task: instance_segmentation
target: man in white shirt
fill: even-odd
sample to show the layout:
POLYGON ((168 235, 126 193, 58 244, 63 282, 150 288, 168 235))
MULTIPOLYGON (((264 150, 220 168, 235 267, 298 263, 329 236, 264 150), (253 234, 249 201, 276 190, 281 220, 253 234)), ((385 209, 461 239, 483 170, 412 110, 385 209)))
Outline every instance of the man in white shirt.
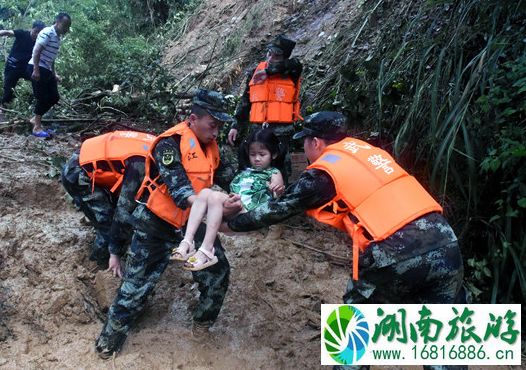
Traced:
POLYGON ((36 103, 34 111, 35 116, 30 121, 34 126, 33 131, 33 135, 40 137, 50 137, 49 133, 45 131, 41 123, 42 115, 46 113, 49 109, 59 101, 59 97, 57 82, 61 82, 61 78, 56 74, 54 63, 57 54, 59 50, 62 37, 68 32, 71 25, 71 17, 65 13, 59 13, 55 19, 55 25, 45 28, 39 33, 33 50, 32 57, 28 65, 28 72, 31 76, 34 94, 36 99, 36 103))

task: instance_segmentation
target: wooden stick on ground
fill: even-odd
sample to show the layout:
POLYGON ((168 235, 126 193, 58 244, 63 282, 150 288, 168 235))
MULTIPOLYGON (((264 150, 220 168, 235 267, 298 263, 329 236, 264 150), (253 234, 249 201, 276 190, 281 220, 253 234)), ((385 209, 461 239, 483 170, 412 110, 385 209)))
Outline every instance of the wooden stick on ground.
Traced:
POLYGON ((284 239, 297 247, 300 247, 308 249, 325 255, 329 257, 341 260, 350 263, 351 259, 349 257, 345 257, 333 254, 310 246, 304 245, 288 239, 284 239))
MULTIPOLYGON (((73 122, 88 122, 93 120, 93 117, 89 117, 84 118, 78 117, 77 118, 57 119, 42 119, 41 122, 44 123, 53 123, 58 122, 56 123, 73 122)), ((16 120, 8 121, 0 121, 0 124, 5 126, 9 124, 14 125, 20 124, 29 123, 29 120, 19 119, 14 119, 16 120)))

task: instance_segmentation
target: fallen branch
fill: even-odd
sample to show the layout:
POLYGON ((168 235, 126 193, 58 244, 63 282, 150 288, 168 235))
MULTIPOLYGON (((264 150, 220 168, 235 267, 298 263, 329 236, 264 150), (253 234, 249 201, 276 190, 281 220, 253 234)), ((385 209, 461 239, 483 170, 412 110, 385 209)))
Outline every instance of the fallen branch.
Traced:
POLYGON ((7 160, 11 162, 20 162, 20 159, 18 159, 4 155, 0 154, 0 158, 1 158, 5 160, 7 160))
POLYGON ((321 333, 318 333, 310 337, 307 341, 310 342, 317 340, 321 337, 321 333))
POLYGON ((3 128, 13 127, 17 125, 15 124, 10 124, 10 122, 8 121, 0 121, 0 124, 2 125, 2 129, 3 128))
POLYGON ((274 311, 275 313, 275 310, 272 304, 269 302, 264 298, 260 296, 260 299, 264 301, 267 305, 269 305, 273 313, 274 311))
POLYGON ((108 110, 112 110, 125 116, 128 117, 128 115, 124 112, 116 108, 109 106, 105 106, 100 108, 101 111, 105 109, 108 110))
POLYGON ((80 131, 79 134, 81 135, 90 130, 95 123, 99 122, 99 119, 97 118, 91 120, 87 127, 80 131))
MULTIPOLYGON (((44 123, 54 123, 75 122, 86 122, 91 121, 93 120, 92 116, 91 118, 87 117, 86 118, 80 117, 76 117, 78 118, 55 119, 42 119, 41 122, 44 123)), ((19 119, 18 120, 8 121, 0 121, 0 124, 4 126, 5 127, 15 126, 19 124, 22 124, 29 123, 29 120, 19 119)))
POLYGON ((304 245, 288 239, 285 239, 285 240, 298 247, 306 248, 307 249, 323 254, 332 258, 338 259, 350 263, 351 259, 349 257, 345 257, 333 254, 310 246, 304 245))
POLYGON ((4 107, 3 106, 0 110, 0 112, 7 112, 16 113, 21 115, 22 113, 17 111, 8 109, 4 107))
POLYGON ((43 119, 40 121, 45 122, 85 122, 93 120, 93 117, 77 117, 73 118, 55 119, 43 119))
POLYGON ((285 224, 285 227, 292 229, 306 231, 312 231, 312 228, 299 226, 296 226, 285 224))
POLYGON ((27 120, 14 120, 12 121, 4 121, 0 123, 5 127, 14 126, 15 126, 19 124, 29 123, 28 122, 27 120))

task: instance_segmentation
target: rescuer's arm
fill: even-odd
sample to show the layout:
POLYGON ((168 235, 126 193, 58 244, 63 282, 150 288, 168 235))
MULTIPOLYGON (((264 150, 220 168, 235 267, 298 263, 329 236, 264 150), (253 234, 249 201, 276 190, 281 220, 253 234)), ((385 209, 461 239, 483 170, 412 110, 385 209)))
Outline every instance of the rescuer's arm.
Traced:
POLYGON ((287 59, 283 61, 277 62, 272 64, 265 69, 267 75, 271 76, 277 74, 281 74, 285 77, 290 76, 293 81, 294 81, 295 85, 300 78, 302 73, 303 67, 299 60, 295 58, 290 58, 292 59, 287 59))
POLYGON ((303 173, 299 179, 288 187, 279 199, 274 199, 248 212, 244 213, 229 221, 228 222, 228 228, 233 231, 240 232, 256 230, 260 228, 281 222, 295 215, 302 213, 309 209, 316 209, 327 203, 335 197, 336 193, 333 180, 326 172, 316 169, 309 169, 303 173))
POLYGON ((172 136, 172 137, 160 139, 153 150, 153 156, 160 175, 163 182, 167 185, 168 191, 174 202, 177 207, 184 209, 191 206, 196 195, 191 183, 181 162, 180 140, 180 136, 172 136))

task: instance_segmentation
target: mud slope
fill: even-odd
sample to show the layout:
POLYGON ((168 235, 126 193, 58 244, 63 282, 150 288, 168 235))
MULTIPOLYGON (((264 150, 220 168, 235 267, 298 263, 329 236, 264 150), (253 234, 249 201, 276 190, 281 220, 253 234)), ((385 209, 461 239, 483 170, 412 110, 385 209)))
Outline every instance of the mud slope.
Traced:
MULTIPOLYGON (((198 86, 219 90, 228 93, 240 94, 243 90, 247 71, 254 67, 265 58, 267 44, 273 41, 276 35, 284 34, 298 42, 292 56, 300 59, 304 65, 304 75, 318 76, 327 73, 332 67, 326 65, 320 56, 333 48, 335 39, 357 16, 363 14, 363 2, 356 0, 299 0, 289 1, 267 0, 248 0, 243 2, 231 0, 211 0, 203 3, 194 16, 185 21, 184 32, 176 39, 169 43, 163 62, 178 78, 175 89, 179 91, 198 86)), ((308 86, 318 81, 306 78, 301 91, 308 91, 308 86)), ((339 50, 340 59, 345 60, 346 50, 339 50)), ((366 36, 361 42, 369 41, 366 36)), ((359 24, 354 31, 359 31, 359 24)))
POLYGON ((319 362, 319 304, 326 302, 340 302, 348 274, 345 268, 330 264, 322 255, 294 245, 290 241, 345 254, 337 244, 342 235, 318 229, 301 217, 288 224, 244 236, 223 238, 232 269, 231 286, 219 319, 207 343, 197 344, 190 340, 190 312, 198 294, 190 275, 173 264, 167 269, 146 312, 130 336, 121 354, 112 362, 103 362, 93 353, 93 342, 101 328, 105 310, 112 299, 118 281, 89 262, 86 257, 93 239, 92 231, 80 213, 71 204, 61 187, 50 160, 58 155, 67 156, 75 149, 76 141, 64 135, 49 141, 13 134, 0 134, 0 155, 2 159, 0 170, 0 251, 1 317, 0 368, 5 369, 107 369, 115 368, 138 369, 261 369, 310 368, 319 362))

